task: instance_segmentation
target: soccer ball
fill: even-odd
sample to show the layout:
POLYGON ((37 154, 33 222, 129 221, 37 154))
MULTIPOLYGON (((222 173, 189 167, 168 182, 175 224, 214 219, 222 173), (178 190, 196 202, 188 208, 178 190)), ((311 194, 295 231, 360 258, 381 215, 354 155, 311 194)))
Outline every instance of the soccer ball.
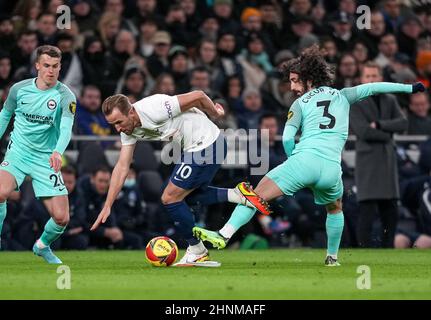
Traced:
POLYGON ((154 238, 149 241, 146 247, 146 257, 149 262, 154 266, 160 267, 163 266, 169 266, 173 264, 176 260, 178 255, 178 248, 176 244, 173 240, 168 237, 164 236, 160 236, 154 238))

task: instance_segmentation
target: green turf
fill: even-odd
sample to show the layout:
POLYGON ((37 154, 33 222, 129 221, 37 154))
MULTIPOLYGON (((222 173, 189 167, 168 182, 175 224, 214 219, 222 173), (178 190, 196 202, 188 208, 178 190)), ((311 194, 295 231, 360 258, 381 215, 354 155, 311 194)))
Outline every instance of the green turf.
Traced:
POLYGON ((330 268, 323 266, 325 252, 321 250, 303 249, 305 250, 219 251, 211 251, 213 259, 222 262, 221 268, 158 268, 150 266, 145 260, 144 251, 109 251, 57 252, 59 256, 71 270, 71 290, 59 290, 56 285, 58 277, 57 266, 47 265, 38 257, 29 252, 22 253, 0 252, 0 299, 334 299, 431 299, 431 252, 426 250, 343 250, 340 256, 342 267, 330 268), (361 265, 368 265, 371 271, 371 290, 357 290, 357 268, 361 265))

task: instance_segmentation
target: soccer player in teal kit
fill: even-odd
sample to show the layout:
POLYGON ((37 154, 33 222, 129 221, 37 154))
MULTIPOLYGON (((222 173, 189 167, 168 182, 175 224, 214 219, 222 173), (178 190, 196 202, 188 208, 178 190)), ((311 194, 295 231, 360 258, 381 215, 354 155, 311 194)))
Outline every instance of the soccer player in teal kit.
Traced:
MULTIPOLYGON (((325 205, 327 210, 326 230, 328 240, 325 266, 338 266, 337 255, 344 225, 344 219, 341 200, 343 193, 341 162, 342 149, 348 136, 349 116, 350 105, 372 95, 382 93, 413 93, 426 90, 421 83, 413 85, 390 83, 375 83, 339 90, 330 87, 332 78, 332 72, 317 46, 305 50, 298 58, 289 62, 284 70, 285 79, 289 79, 292 89, 299 97, 292 105, 288 114, 283 136, 283 144, 288 160, 272 170, 261 180, 255 190, 245 187, 240 189, 245 197, 263 213, 268 214, 261 202, 256 198, 256 194, 264 201, 269 201, 284 194, 291 195, 303 188, 311 188, 317 204, 325 205), (299 144, 295 144, 295 135, 300 128, 302 132, 299 144)), ((210 241, 214 246, 220 249, 225 247, 228 240, 238 229, 252 218, 257 210, 238 204, 231 217, 224 227, 217 232, 206 230, 198 227, 194 227, 194 235, 202 240, 210 241)), ((380 123, 382 131, 390 123, 380 123)))
POLYGON ((76 106, 76 98, 67 86, 58 81, 61 64, 61 52, 57 47, 49 46, 41 46, 36 49, 37 56, 35 65, 37 72, 37 78, 28 79, 17 83, 11 87, 9 94, 0 114, 0 138, 2 137, 12 116, 15 115, 14 127, 4 160, 0 165, 0 233, 6 214, 6 201, 11 193, 19 187, 27 175, 31 177, 35 195, 43 200, 51 216, 45 226, 43 233, 33 246, 33 253, 42 257, 49 263, 60 264, 61 260, 52 253, 50 246, 64 231, 69 220, 69 213, 68 194, 61 175, 62 156, 70 140, 76 106))

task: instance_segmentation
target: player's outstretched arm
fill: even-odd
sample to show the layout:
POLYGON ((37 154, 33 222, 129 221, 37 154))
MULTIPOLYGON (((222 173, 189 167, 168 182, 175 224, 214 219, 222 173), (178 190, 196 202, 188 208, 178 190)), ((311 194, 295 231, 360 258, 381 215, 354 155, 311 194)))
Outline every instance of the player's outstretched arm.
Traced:
POLYGON ((16 101, 17 93, 18 89, 16 84, 12 86, 10 90, 6 100, 0 113, 0 139, 2 138, 15 111, 17 104, 17 99, 16 101))
POLYGON ((191 92, 184 94, 177 95, 178 100, 180 105, 181 112, 184 112, 194 107, 196 107, 201 110, 205 112, 212 117, 216 118, 220 117, 224 115, 224 110, 222 106, 218 103, 214 104, 210 98, 201 90, 196 90, 191 92))
POLYGON ((122 188, 129 171, 130 165, 132 161, 135 147, 135 143, 130 145, 122 145, 120 153, 119 159, 113 171, 111 179, 107 197, 103 208, 98 217, 91 228, 92 231, 96 229, 101 223, 105 223, 111 212, 111 208, 114 202, 122 188))
POLYGON ((425 86, 421 83, 409 84, 405 84, 385 82, 374 83, 364 84, 350 88, 345 88, 340 91, 346 97, 350 104, 352 104, 373 95, 379 94, 390 93, 414 93, 421 92, 425 91, 425 86))

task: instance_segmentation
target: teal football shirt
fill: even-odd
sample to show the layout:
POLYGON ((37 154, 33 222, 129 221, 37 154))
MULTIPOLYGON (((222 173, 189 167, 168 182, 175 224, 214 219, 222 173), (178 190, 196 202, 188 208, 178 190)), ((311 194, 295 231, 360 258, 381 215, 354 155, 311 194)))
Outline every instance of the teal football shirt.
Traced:
POLYGON ((293 155, 304 151, 312 153, 328 160, 340 162, 342 151, 348 136, 350 105, 375 94, 386 93, 395 93, 399 92, 408 93, 412 93, 412 85, 380 82, 360 85, 355 87, 339 90, 328 87, 320 87, 312 90, 303 95, 295 101, 289 111, 286 126, 293 126, 297 131, 300 127, 302 132, 300 140, 295 146, 292 153, 293 155))
POLYGON ((15 114, 14 128, 11 134, 11 143, 10 147, 17 147, 24 152, 51 153, 56 151, 62 154, 67 146, 70 139, 73 122, 76 106, 76 99, 74 95, 67 86, 58 81, 55 86, 46 90, 41 90, 35 85, 36 78, 21 81, 12 86, 0 116, 0 136, 2 136, 12 115, 15 114))

